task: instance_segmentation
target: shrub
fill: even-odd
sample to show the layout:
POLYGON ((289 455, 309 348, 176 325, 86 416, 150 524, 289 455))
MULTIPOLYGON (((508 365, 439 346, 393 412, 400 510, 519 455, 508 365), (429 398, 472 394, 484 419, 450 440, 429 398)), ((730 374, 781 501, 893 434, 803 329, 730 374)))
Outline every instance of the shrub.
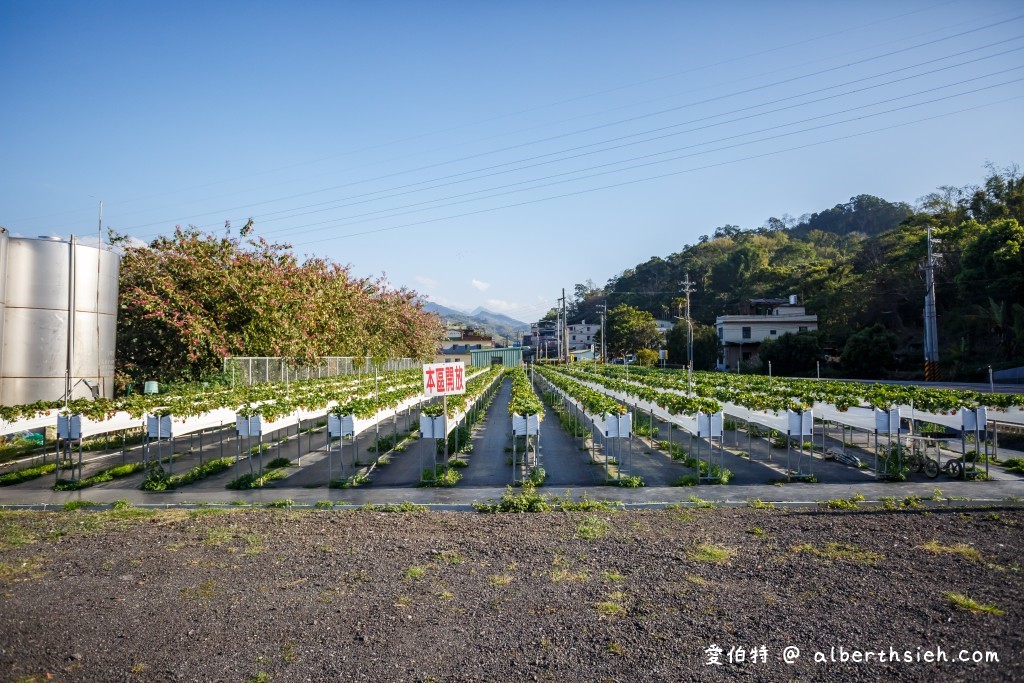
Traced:
POLYGON ((279 456, 270 461, 267 465, 268 468, 276 469, 281 468, 285 468, 293 466, 293 463, 287 457, 279 456))

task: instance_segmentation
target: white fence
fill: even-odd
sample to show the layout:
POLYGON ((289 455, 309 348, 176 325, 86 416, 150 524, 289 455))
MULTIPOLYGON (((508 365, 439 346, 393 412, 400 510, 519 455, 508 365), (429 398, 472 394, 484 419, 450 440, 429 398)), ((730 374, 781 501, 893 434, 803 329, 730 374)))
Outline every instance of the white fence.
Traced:
MULTIPOLYGON (((224 359, 224 373, 234 385, 250 385, 259 383, 280 382, 346 375, 373 373, 375 366, 374 359, 367 357, 323 357, 310 364, 301 363, 295 359, 276 357, 229 357, 224 359)), ((381 372, 411 369, 419 367, 422 361, 409 358, 381 360, 378 368, 381 372)))

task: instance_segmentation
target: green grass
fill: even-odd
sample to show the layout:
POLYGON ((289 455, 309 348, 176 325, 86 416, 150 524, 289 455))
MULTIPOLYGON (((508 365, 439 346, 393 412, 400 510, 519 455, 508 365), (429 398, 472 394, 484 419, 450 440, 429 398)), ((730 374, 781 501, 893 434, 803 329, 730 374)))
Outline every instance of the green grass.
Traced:
POLYGON ((1003 610, 994 605, 988 604, 980 603, 965 595, 960 593, 946 591, 943 593, 951 604, 957 608, 975 613, 984 613, 996 616, 1000 616, 1004 614, 1003 610))
POLYGON ((372 512, 403 513, 416 513, 428 511, 429 507, 422 505, 418 505, 408 501, 396 504, 379 504, 367 503, 357 508, 361 511, 372 512))
POLYGON ((827 542, 824 547, 818 547, 808 543, 802 544, 791 548, 793 552, 809 554, 820 559, 835 561, 840 561, 864 565, 874 565, 883 561, 885 556, 880 553, 859 549, 856 545, 833 542, 827 542))
POLYGON ((329 488, 336 488, 341 489, 356 488, 364 485, 370 482, 370 478, 363 472, 359 472, 350 477, 343 479, 335 479, 330 482, 329 488))
POLYGON ((234 463, 233 458, 225 458, 215 459, 194 467, 184 474, 171 476, 158 467, 151 468, 141 486, 143 490, 155 492, 174 489, 223 472, 230 468, 234 463))
POLYGON ((439 465, 431 469, 424 470, 421 481, 416 485, 420 487, 454 487, 462 477, 462 474, 455 469, 443 465, 439 465))
POLYGON ((132 475, 145 470, 145 463, 139 462, 110 467, 84 479, 74 480, 59 479, 53 487, 54 491, 73 491, 132 475))
POLYGON ((74 501, 69 501, 63 505, 63 509, 66 511, 72 511, 97 507, 99 504, 95 502, 84 500, 78 500, 74 501))
POLYGON ((956 544, 951 546, 947 546, 936 540, 931 540, 917 547, 921 549, 937 555, 944 554, 952 554, 973 562, 981 562, 983 558, 981 552, 970 546, 963 544, 956 544))
POLYGON ((748 507, 754 509, 774 509, 775 507, 774 503, 767 501, 763 501, 758 498, 748 500, 748 507))
POLYGON ((1010 458, 1000 463, 1000 464, 1010 471, 1020 474, 1024 474, 1024 458, 1010 458))
POLYGON ((477 512, 486 513, 506 512, 511 513, 565 511, 589 511, 622 509, 623 505, 621 501, 595 501, 584 495, 580 501, 573 501, 568 491, 561 497, 551 494, 538 493, 534 484, 527 480, 518 492, 509 486, 500 501, 482 503, 474 501, 472 505, 477 512))
POLYGON ((604 601, 596 603, 596 608, 599 614, 606 617, 617 617, 625 614, 625 609, 619 602, 613 601, 604 601))
POLYGON ((267 469, 262 476, 254 473, 250 473, 244 474, 232 480, 224 487, 231 490, 245 490, 264 487, 269 483, 275 480, 284 478, 286 476, 285 472, 280 469, 267 469))
POLYGON ((281 456, 273 459, 267 464, 267 467, 273 469, 285 468, 295 466, 295 464, 290 459, 286 457, 281 456))
POLYGON ((858 503, 864 501, 865 499, 863 495, 858 493, 847 499, 835 499, 819 502, 819 505, 828 509, 850 509, 855 510, 859 508, 858 503))
POLYGON ((687 552, 688 556, 692 561, 716 564, 721 564, 728 563, 734 556, 736 552, 735 549, 712 544, 701 544, 687 552))
POLYGON ((53 473, 56 467, 54 463, 46 463, 46 464, 14 470, 0 475, 0 486, 8 486, 15 485, 38 478, 45 475, 53 473))
POLYGON ((413 565, 407 568, 402 578, 407 581, 411 581, 413 580, 417 581, 421 579, 426 575, 427 571, 425 567, 413 565))
POLYGON ((617 479, 609 479, 605 480, 604 484, 610 486, 615 486, 629 488, 635 488, 644 487, 645 483, 641 476, 628 476, 617 479))
POLYGON ((293 507, 295 504, 294 500, 290 499, 278 499, 268 503, 263 507, 277 509, 285 509, 293 507))
POLYGON ((608 520, 591 515, 587 515, 577 523, 575 531, 577 537, 587 540, 592 540, 602 537, 608 533, 610 526, 608 520))

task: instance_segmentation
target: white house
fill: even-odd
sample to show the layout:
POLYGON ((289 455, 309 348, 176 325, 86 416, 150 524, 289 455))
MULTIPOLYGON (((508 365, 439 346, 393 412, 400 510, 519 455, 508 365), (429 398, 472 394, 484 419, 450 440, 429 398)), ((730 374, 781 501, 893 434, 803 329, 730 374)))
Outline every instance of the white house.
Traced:
POLYGON ((666 338, 667 333, 673 329, 676 324, 671 321, 659 319, 654 319, 657 329, 663 340, 666 338))
POLYGON ((807 314, 804 306, 798 305, 796 294, 787 299, 764 299, 750 300, 747 313, 739 315, 726 315, 715 318, 720 348, 718 370, 736 370, 740 361, 757 361, 761 343, 767 339, 774 339, 786 333, 794 333, 817 330, 817 315, 807 314))
POLYGON ((587 323, 584 319, 581 323, 568 326, 568 343, 570 351, 579 350, 591 349, 595 343, 595 337, 600 331, 601 327, 600 323, 587 323))

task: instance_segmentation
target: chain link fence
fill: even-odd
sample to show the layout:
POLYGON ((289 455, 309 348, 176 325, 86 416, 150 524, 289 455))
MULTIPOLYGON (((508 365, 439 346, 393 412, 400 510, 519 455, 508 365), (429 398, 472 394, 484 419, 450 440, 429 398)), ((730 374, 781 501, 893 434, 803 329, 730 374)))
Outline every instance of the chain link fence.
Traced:
MULTIPOLYGON (((323 357, 310 364, 297 363, 294 359, 278 357, 229 357, 224 359, 224 374, 234 386, 313 379, 336 376, 372 373, 375 367, 374 359, 367 357, 323 357)), ((420 360, 409 358, 381 360, 376 367, 382 372, 418 368, 421 364, 420 360)))

